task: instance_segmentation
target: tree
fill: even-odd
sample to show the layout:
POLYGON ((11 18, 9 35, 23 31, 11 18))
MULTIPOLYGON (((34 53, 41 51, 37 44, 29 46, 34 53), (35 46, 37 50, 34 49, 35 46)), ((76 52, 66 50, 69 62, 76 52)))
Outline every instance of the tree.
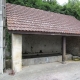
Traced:
POLYGON ((80 1, 78 0, 69 0, 67 4, 64 5, 61 11, 61 13, 74 16, 75 17, 80 20, 80 1))

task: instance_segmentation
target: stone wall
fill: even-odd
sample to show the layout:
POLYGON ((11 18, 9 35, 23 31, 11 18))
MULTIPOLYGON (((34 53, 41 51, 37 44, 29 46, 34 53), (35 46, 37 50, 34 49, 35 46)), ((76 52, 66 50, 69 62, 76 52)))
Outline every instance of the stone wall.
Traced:
MULTIPOLYGON (((42 64, 49 63, 58 62, 62 62, 62 55, 58 56, 45 57, 36 58, 26 59, 22 59, 22 65, 25 66, 33 65, 38 64, 42 64)), ((71 60, 72 59, 72 55, 68 54, 67 56, 66 54, 66 60, 71 60)))
POLYGON ((46 35, 48 36, 44 35, 23 35, 22 40, 23 38, 23 43, 22 47, 23 49, 23 53, 28 52, 38 52, 42 51, 44 53, 61 53, 61 36, 50 36, 46 35))
POLYGON ((73 55, 80 56, 80 37, 67 37, 67 53, 69 53, 73 55))
MULTIPOLYGON (((23 49, 23 53, 28 52, 40 52, 41 49, 43 53, 61 53, 61 36, 56 36, 42 35, 23 35, 22 39, 23 37, 23 43, 22 47, 23 49)), ((76 55, 80 56, 80 37, 76 36, 78 37, 71 36, 70 37, 66 37, 67 41, 66 39, 67 49, 67 53, 74 55, 76 55)))

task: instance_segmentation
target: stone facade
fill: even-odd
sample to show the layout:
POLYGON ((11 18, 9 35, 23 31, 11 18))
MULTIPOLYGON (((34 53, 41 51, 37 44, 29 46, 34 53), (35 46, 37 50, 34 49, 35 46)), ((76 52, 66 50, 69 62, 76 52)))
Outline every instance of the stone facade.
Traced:
POLYGON ((76 36, 78 37, 67 37, 67 53, 69 53, 76 56, 80 56, 80 37, 76 36))
POLYGON ((32 53, 37 52, 38 52, 39 54, 40 50, 44 53, 61 53, 61 36, 54 36, 46 35, 48 36, 44 35, 23 35, 22 40, 23 38, 23 42, 21 43, 23 43, 22 47, 23 49, 23 53, 26 52, 34 52, 32 53))
MULTIPOLYGON (((28 52, 40 52, 41 49, 43 53, 62 53, 61 50, 62 45, 61 47, 62 44, 61 41, 62 43, 62 36, 52 36, 38 35, 23 35, 22 40, 23 38, 23 42, 21 43, 23 43, 22 47, 23 49, 23 53, 28 52), (32 50, 31 48, 32 46, 32 50)), ((78 37, 71 36, 70 37, 66 37, 66 45, 67 43, 66 48, 68 49, 66 49, 68 54, 76 55, 80 56, 80 37, 76 36, 78 37)))

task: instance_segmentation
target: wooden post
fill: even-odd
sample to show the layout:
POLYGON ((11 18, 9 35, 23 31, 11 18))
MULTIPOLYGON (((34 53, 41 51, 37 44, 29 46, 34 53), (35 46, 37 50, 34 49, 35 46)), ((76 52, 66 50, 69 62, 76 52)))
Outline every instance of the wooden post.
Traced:
POLYGON ((62 62, 64 65, 66 58, 66 37, 64 36, 62 36, 62 62))

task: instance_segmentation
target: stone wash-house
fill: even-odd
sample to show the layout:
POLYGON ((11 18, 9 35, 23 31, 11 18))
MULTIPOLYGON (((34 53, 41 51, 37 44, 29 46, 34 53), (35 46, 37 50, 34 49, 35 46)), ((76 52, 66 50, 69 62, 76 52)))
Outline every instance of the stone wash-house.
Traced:
MULTIPOLYGON (((57 13, 46 11, 41 10, 33 8, 23 6, 12 4, 7 3, 6 6, 6 10, 7 24, 9 32, 12 34, 12 62, 13 70, 15 70, 17 72, 21 70, 22 68, 22 61, 24 61, 27 66, 29 64, 28 59, 29 61, 29 59, 33 60, 30 62, 30 64, 36 64, 37 62, 42 63, 48 62, 51 58, 53 60, 55 58, 56 60, 56 57, 49 57, 50 56, 58 55, 62 55, 62 61, 64 64, 65 58, 67 58, 67 54, 76 55, 80 56, 80 21, 73 17, 68 15, 65 15, 57 13), (27 58, 28 60, 21 59, 23 55, 23 58, 27 58), (35 58, 34 63, 33 62, 34 56, 35 57, 39 57, 37 58, 35 58), (47 55, 47 58, 44 58, 45 55, 47 55), (43 58, 40 57, 43 56, 43 58), (32 56, 33 58, 31 58, 32 56)), ((57 61, 58 59, 60 57, 57 57, 57 61)))

